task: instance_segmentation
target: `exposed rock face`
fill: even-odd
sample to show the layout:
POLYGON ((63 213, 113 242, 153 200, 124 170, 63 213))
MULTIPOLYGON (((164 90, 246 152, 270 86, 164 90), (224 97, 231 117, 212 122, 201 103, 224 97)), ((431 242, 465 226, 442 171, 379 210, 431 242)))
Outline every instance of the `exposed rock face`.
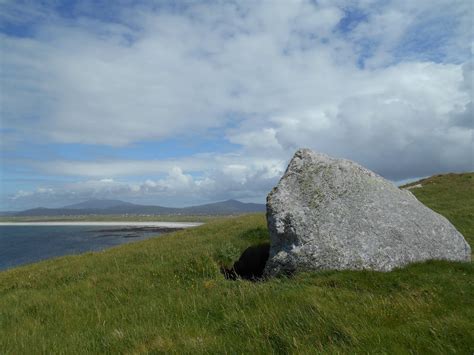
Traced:
POLYGON ((265 269, 265 276, 292 273, 296 271, 319 270, 365 269, 388 271, 414 262, 436 259, 459 261, 471 261, 470 247, 463 237, 447 219, 423 205, 408 191, 399 189, 395 185, 352 161, 337 159, 305 149, 296 152, 280 182, 267 197, 267 219, 271 240, 270 256, 265 269))

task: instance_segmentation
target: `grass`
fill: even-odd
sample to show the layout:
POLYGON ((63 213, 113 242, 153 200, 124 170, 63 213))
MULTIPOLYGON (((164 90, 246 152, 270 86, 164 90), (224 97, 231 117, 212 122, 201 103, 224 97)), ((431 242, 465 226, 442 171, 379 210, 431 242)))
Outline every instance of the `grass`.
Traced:
MULTIPOLYGON (((258 214, 235 218, 214 220, 203 226, 101 252, 58 258, 0 273, 0 354, 36 353, 287 353, 449 353, 472 354, 474 350, 474 272, 472 264, 436 261, 418 264, 388 273, 361 271, 302 273, 292 278, 280 278, 258 283, 225 280, 219 271, 219 265, 230 265, 246 247, 267 241, 265 216, 258 214)), ((413 191, 421 201, 446 216, 462 231, 472 246, 474 240, 472 192, 472 173, 469 178, 462 176, 441 177, 413 191)))
POLYGON ((473 249, 474 243, 474 172, 471 173, 438 175, 403 186, 406 187, 422 184, 422 188, 414 188, 410 190, 415 196, 429 207, 449 219, 466 238, 473 249))

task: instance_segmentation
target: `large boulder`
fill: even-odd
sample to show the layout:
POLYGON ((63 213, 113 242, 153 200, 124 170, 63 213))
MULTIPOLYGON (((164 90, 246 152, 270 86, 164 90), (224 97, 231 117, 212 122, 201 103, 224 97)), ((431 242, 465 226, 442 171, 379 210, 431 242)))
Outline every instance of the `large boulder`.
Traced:
POLYGON ((423 205, 409 191, 403 190, 371 171, 349 160, 337 159, 305 149, 297 151, 280 181, 267 197, 267 218, 271 242, 270 256, 265 269, 266 276, 292 273, 296 271, 321 270, 365 269, 387 271, 415 262, 436 259, 459 261, 470 261, 471 255, 470 247, 463 237, 447 219, 423 205))

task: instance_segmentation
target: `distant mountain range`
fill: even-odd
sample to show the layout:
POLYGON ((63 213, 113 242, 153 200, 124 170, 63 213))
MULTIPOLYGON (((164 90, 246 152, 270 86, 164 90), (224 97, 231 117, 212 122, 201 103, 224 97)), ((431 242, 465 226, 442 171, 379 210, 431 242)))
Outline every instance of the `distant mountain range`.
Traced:
POLYGON ((202 205, 180 208, 175 208, 159 206, 141 205, 131 203, 118 200, 108 200, 94 199, 79 203, 65 206, 60 208, 45 208, 41 207, 17 212, 4 212, 0 215, 7 216, 61 216, 84 215, 120 215, 124 214, 139 215, 226 215, 259 212, 264 212, 266 208, 265 204, 245 203, 235 200, 230 200, 214 203, 202 205))
POLYGON ((91 199, 80 203, 78 203, 64 206, 63 209, 103 209, 112 208, 118 206, 137 206, 137 205, 119 200, 99 199, 91 199))

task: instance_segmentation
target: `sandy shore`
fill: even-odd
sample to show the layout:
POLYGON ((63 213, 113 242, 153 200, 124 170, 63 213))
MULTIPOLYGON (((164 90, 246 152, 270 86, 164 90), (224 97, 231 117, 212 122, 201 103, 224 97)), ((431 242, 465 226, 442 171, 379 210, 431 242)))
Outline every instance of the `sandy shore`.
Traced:
POLYGON ((192 222, 88 222, 84 221, 78 222, 69 222, 67 221, 63 222, 57 221, 59 222, 0 222, 0 226, 128 226, 151 227, 176 228, 187 228, 199 226, 204 223, 192 222))

